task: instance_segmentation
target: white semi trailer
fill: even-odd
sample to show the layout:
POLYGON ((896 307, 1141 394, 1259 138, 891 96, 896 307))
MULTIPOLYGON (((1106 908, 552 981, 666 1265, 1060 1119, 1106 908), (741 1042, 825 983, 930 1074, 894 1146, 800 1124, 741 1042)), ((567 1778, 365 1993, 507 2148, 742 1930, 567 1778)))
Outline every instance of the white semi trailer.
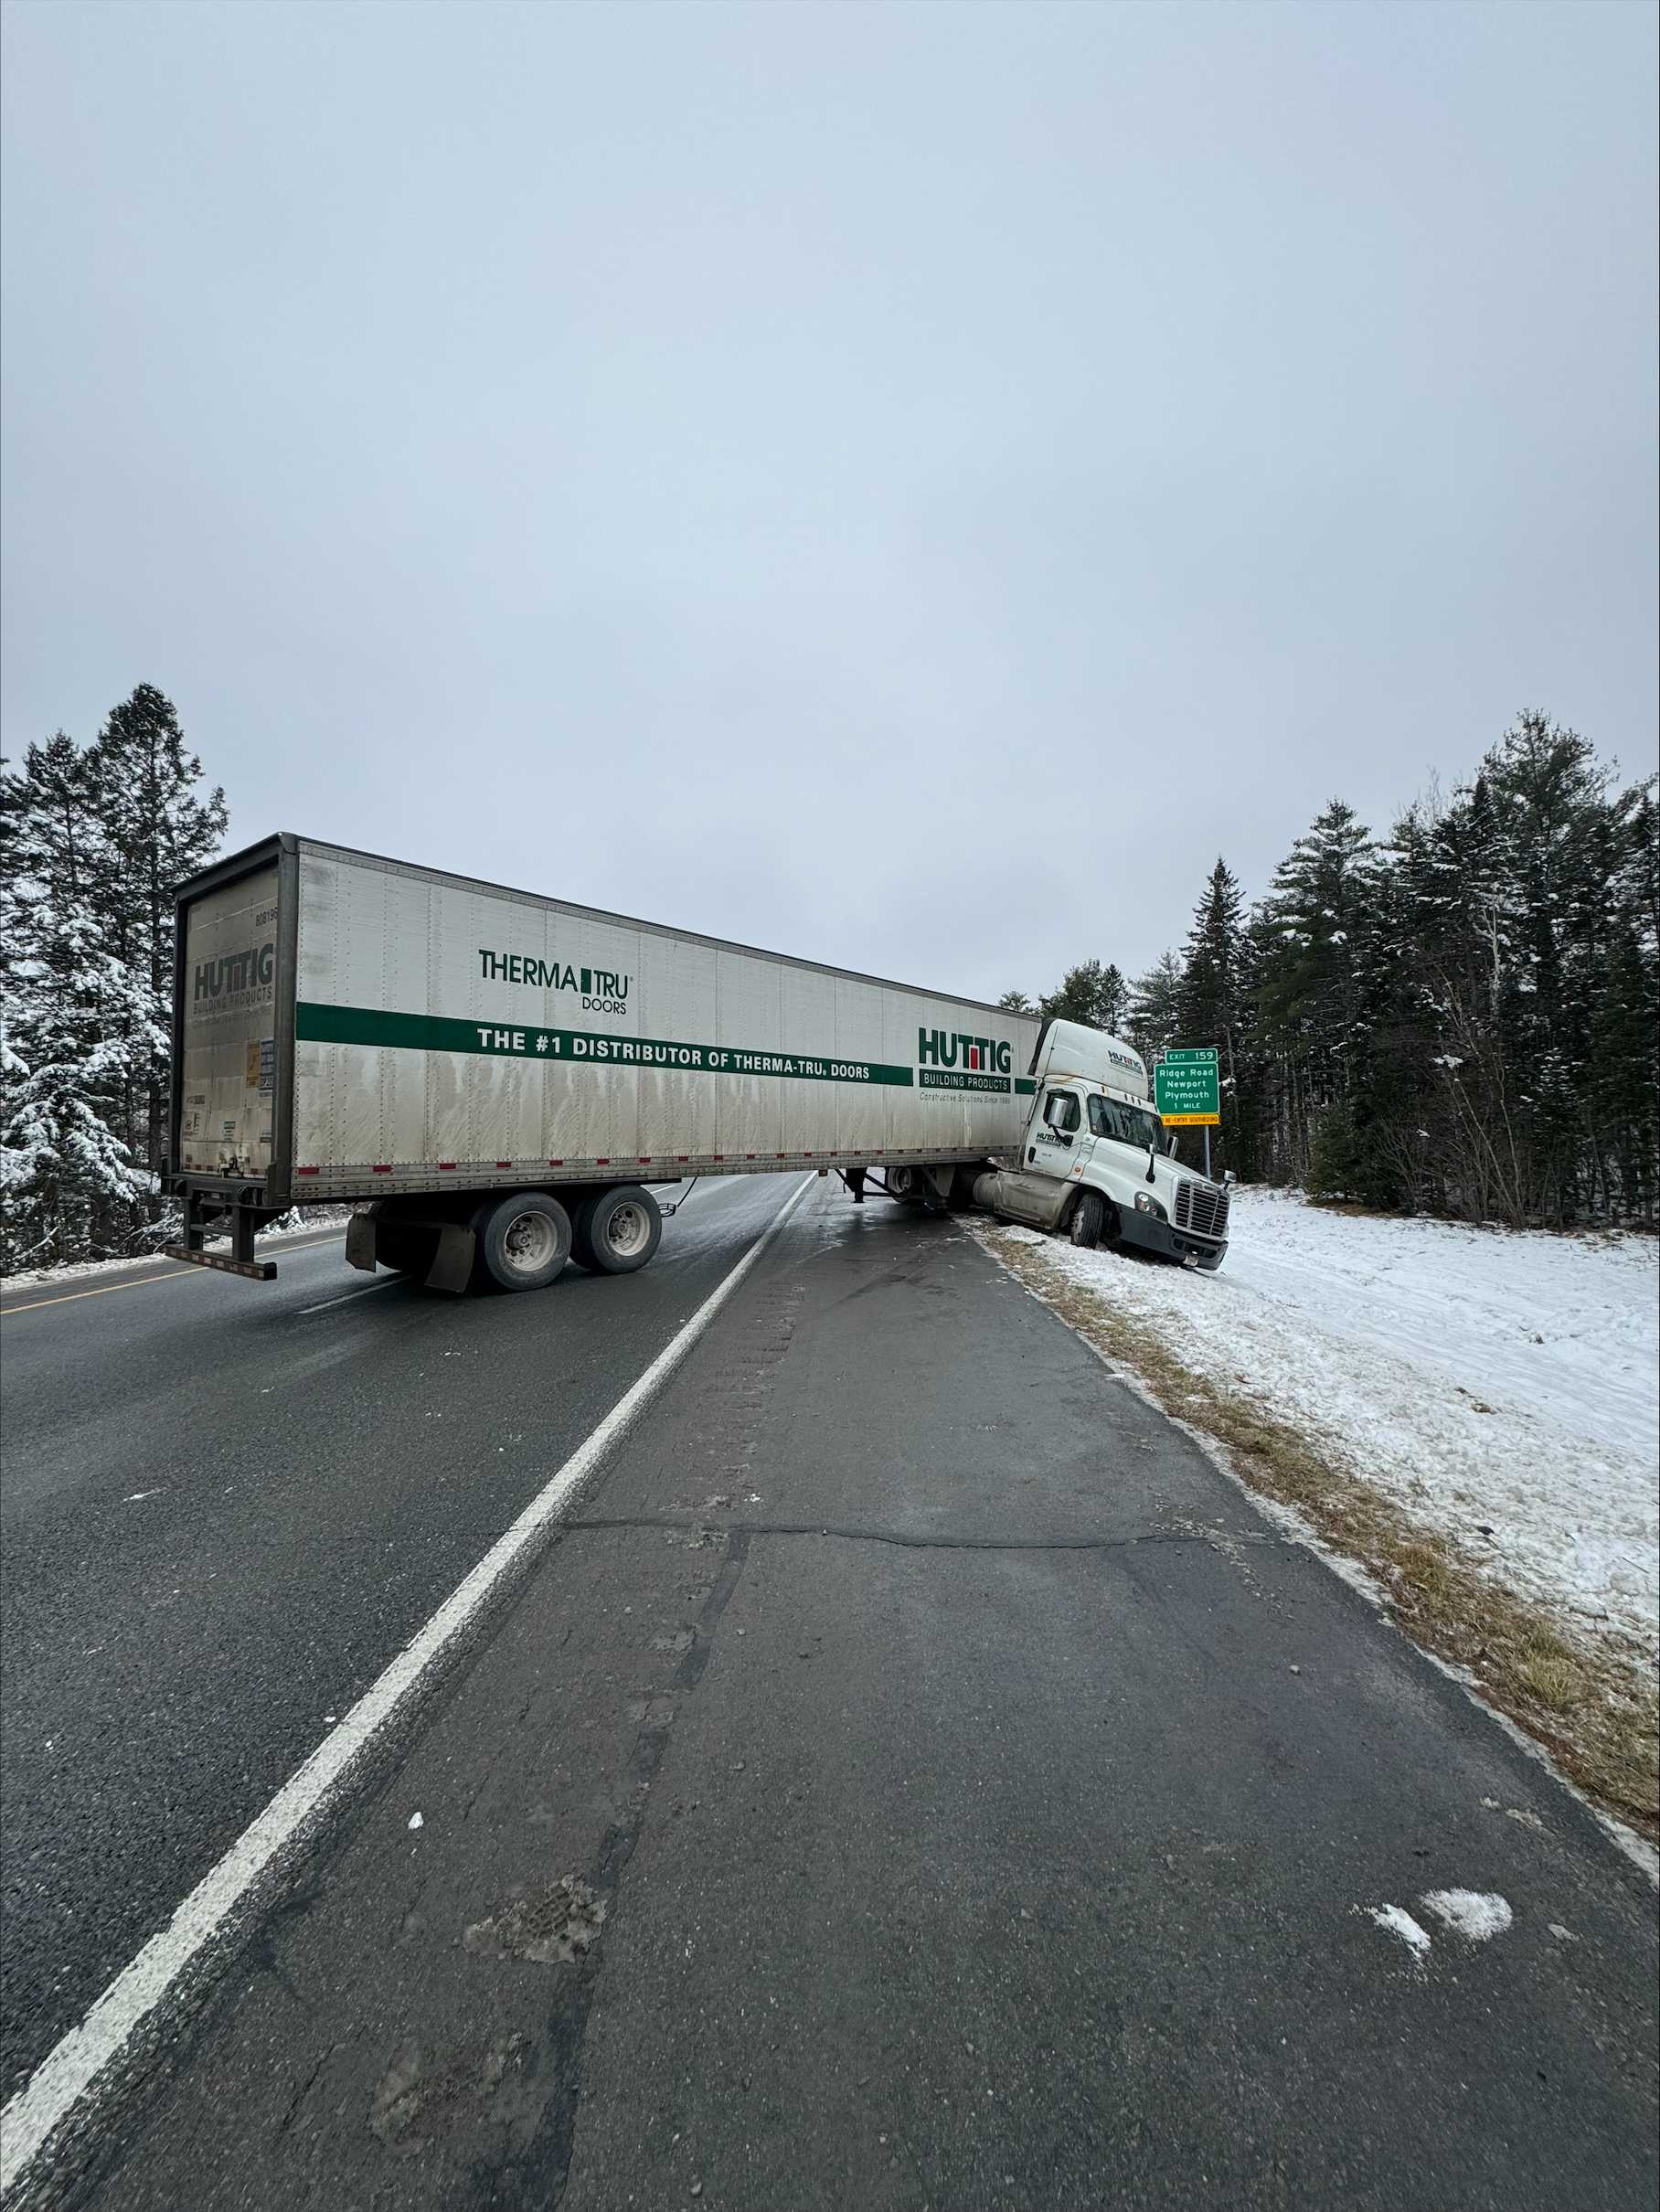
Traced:
MULTIPOLYGON (((652 1187, 707 1175, 816 1169, 915 1203, 981 1202, 1092 1241, 1117 1234, 1152 1244, 1159 1218, 1135 1201, 1151 1186, 1175 1239, 1176 1172, 1165 1154, 1139 1057, 1099 1033, 782 956, 283 834, 224 860, 179 889, 169 1186, 184 1199, 185 1230, 174 1256, 267 1280, 276 1268, 255 1251, 257 1232, 294 1205, 359 1202, 347 1228, 347 1258, 358 1267, 393 1266, 454 1291, 482 1278, 513 1290, 541 1287, 574 1259, 598 1272, 632 1272, 656 1251, 663 1217, 652 1187), (1136 1152, 1141 1188, 1123 1196, 1105 1154, 1119 1147, 1091 1097, 1138 1107, 1153 1153, 1136 1152), (1071 1131, 1049 1094, 1065 1090, 1081 1119, 1071 1131), (230 1253, 207 1250, 205 1238, 229 1228, 230 1253)), ((1225 1193, 1221 1218, 1172 1252, 1217 1265, 1225 1242, 1225 1193)))

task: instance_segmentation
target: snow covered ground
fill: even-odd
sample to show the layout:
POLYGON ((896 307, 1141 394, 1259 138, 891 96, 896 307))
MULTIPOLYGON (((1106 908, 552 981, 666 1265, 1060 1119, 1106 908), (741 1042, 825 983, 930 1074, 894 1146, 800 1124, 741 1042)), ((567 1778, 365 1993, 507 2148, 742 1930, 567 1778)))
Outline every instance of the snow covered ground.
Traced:
POLYGON ((1215 1276, 1072 1246, 1018 1228, 988 1229, 986 1239, 1039 1242, 1053 1265, 1129 1315, 1155 1325, 1176 1356, 1216 1383, 1231 1384, 1336 1448, 1352 1470, 1395 1497, 1419 1521, 1450 1537, 1512 1590, 1565 1610, 1565 1626, 1626 1632, 1654 1655, 1660 1635, 1660 1259, 1653 1238, 1578 1239, 1332 1214, 1285 1194, 1239 1190, 1224 1269, 1215 1276))

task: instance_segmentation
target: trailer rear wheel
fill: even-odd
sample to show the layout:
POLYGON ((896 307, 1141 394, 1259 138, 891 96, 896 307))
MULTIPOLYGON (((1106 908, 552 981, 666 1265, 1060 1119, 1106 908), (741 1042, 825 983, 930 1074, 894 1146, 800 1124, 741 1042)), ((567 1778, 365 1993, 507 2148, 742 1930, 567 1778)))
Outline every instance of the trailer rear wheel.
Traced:
POLYGON ((598 1271, 598 1263, 589 1233, 589 1222, 592 1208, 600 1194, 591 1194, 576 1201, 570 1208, 572 1229, 571 1259, 580 1268, 590 1272, 598 1271))
POLYGON ((617 1274, 636 1271, 653 1259, 662 1238, 662 1217, 657 1203, 647 1189, 635 1186, 619 1186, 594 1195, 584 1202, 579 1212, 578 1242, 584 1264, 598 1271, 617 1274))
POLYGON ((526 1191, 505 1196, 475 1218, 479 1263, 487 1279, 506 1290, 518 1291, 543 1288, 561 1272, 571 1250, 571 1224, 563 1206, 545 1192, 526 1191))
POLYGON ((1084 1249, 1095 1249, 1100 1245, 1105 1222, 1105 1208, 1101 1195, 1091 1190, 1085 1190, 1080 1195, 1071 1218, 1070 1240, 1076 1246, 1084 1249))

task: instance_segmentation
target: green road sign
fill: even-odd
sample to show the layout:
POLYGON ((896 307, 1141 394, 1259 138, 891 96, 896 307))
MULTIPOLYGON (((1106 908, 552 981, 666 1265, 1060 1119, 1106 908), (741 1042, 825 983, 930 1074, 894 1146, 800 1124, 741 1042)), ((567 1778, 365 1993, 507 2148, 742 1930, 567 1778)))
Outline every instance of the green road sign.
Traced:
POLYGON ((1217 1048, 1212 1048, 1169 1050, 1155 1068, 1155 1104, 1166 1125, 1219 1125, 1219 1078, 1217 1048))

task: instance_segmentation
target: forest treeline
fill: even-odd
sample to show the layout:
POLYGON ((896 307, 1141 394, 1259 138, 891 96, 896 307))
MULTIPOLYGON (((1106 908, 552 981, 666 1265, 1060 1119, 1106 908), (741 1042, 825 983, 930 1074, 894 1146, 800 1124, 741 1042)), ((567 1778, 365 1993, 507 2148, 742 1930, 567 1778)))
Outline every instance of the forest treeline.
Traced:
MULTIPOLYGON (((1660 1194, 1660 836, 1654 782, 1623 786, 1588 741, 1538 712, 1525 712, 1487 752, 1469 782, 1416 801, 1385 835, 1376 836, 1343 800, 1334 800, 1291 848, 1264 898, 1249 909, 1223 858, 1209 872, 1186 943, 1133 982, 1101 960, 1079 963, 1037 1007, 1127 1035, 1147 1058, 1170 1045, 1216 1045, 1220 1059, 1222 1121, 1211 1144, 1215 1170, 1378 1207, 1438 1213, 1510 1225, 1655 1221, 1660 1194)), ((1197 1159, 1197 1132, 1183 1133, 1183 1154, 1197 1159)), ((1004 1005, 1032 1005, 1018 990, 1004 1005)))

